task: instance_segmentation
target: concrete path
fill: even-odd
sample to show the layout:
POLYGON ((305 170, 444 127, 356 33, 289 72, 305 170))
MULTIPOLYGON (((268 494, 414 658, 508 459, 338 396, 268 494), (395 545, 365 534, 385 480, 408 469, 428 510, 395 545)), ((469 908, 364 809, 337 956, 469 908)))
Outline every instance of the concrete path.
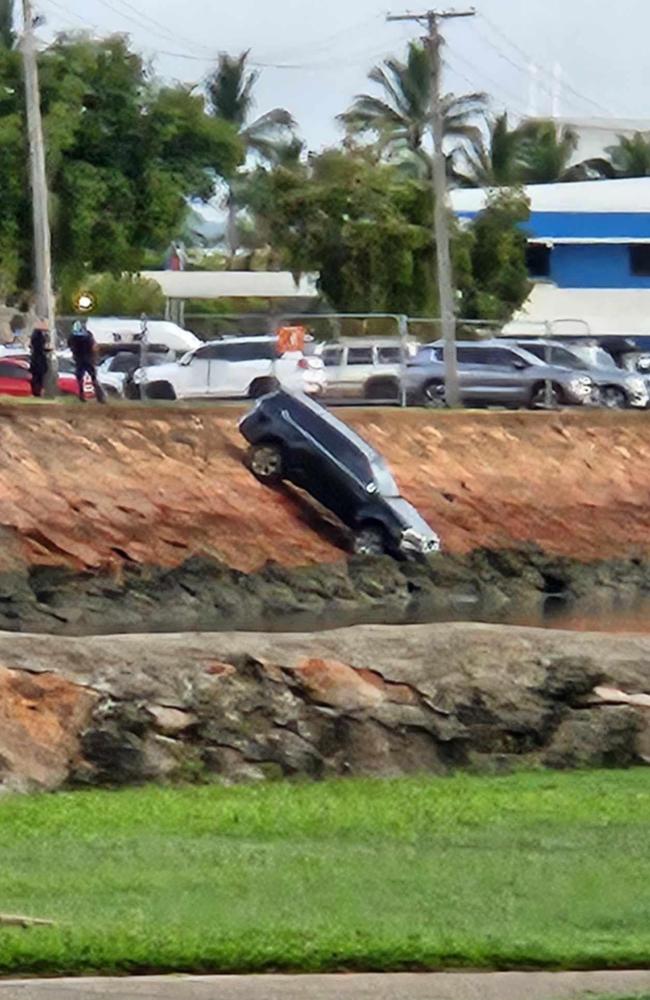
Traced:
POLYGON ((632 997, 650 993, 650 971, 625 972, 549 973, 428 974, 320 976, 201 977, 156 977, 133 979, 116 979, 0 981, 0 1000, 98 1000, 104 998, 119 1000, 563 1000, 567 998, 632 997))

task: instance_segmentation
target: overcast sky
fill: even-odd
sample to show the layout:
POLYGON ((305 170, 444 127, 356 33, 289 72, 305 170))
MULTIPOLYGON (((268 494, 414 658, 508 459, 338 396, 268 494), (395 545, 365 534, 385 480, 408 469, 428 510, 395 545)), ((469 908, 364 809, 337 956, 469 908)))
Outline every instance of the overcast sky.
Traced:
MULTIPOLYGON (((250 47, 252 60, 263 65, 257 91, 257 113, 282 105, 293 113, 310 148, 316 149, 335 141, 340 134, 333 117, 348 106, 354 94, 366 89, 366 70, 389 54, 403 55, 407 39, 418 35, 417 25, 386 24, 387 0, 65 0, 35 0, 35 6, 48 18, 43 37, 62 29, 94 29, 100 34, 118 31, 129 33, 135 46, 155 59, 156 72, 165 77, 200 83, 220 50, 235 53, 250 47)), ((611 116, 650 119, 650 3, 646 0, 620 0, 613 6, 598 0, 475 0, 478 17, 447 24, 446 89, 459 93, 475 89, 489 91, 496 111, 508 107, 517 115, 527 114, 530 106, 530 62, 539 66, 537 113, 550 115, 554 64, 562 67, 561 115, 582 118, 611 116)), ((393 11, 421 9, 397 1, 393 11)))

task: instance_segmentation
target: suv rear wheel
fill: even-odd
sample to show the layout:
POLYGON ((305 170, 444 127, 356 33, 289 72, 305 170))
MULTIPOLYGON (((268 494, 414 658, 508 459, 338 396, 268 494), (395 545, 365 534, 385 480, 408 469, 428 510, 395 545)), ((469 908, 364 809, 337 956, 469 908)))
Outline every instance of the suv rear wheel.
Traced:
MULTIPOLYGON (((159 382, 146 383, 144 387, 144 391, 145 398, 157 400, 177 400, 176 393, 172 384, 166 381, 157 381, 159 382)), ((138 387, 138 398, 140 395, 140 387, 138 387)))
POLYGON ((394 378, 376 378, 366 383, 364 395, 366 399, 378 401, 395 402, 399 401, 399 384, 394 378))
POLYGON ((355 555, 364 556, 380 556, 386 554, 386 540, 385 533, 379 525, 373 524, 364 524, 355 533, 352 547, 355 555))
POLYGON ((260 482, 269 484, 278 483, 283 479, 284 471, 284 457, 281 447, 273 442, 254 446, 248 452, 248 467, 260 482))
POLYGON ((279 388, 279 383, 277 379, 273 377, 262 377, 254 380, 250 386, 248 392, 249 397, 255 399, 259 398, 272 392, 279 388))

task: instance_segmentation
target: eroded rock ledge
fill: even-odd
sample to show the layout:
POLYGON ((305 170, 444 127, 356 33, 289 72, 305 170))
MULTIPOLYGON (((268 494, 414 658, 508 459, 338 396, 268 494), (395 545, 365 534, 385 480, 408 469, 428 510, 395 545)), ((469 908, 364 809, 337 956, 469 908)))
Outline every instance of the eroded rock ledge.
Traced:
POLYGON ((148 781, 238 781, 300 776, 312 778, 351 775, 443 774, 455 769, 506 770, 514 766, 582 767, 636 765, 650 760, 650 638, 575 634, 485 625, 366 626, 319 634, 264 635, 251 634, 128 636, 79 639, 0 634, 0 788, 21 791, 93 784, 118 786, 148 781))

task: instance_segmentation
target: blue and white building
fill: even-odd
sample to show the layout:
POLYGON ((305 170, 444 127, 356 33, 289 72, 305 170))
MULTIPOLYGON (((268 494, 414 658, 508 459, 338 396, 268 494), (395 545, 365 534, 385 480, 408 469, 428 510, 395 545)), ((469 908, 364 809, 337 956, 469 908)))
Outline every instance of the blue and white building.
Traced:
MULTIPOLYGON (((518 318, 536 322, 566 320, 586 321, 593 333, 650 334, 650 178, 607 180, 530 186, 526 190, 531 206, 531 216, 525 227, 529 238, 528 260, 531 277, 535 282, 533 293, 518 318)), ((471 219, 486 205, 487 191, 477 189, 461 189, 451 192, 453 210, 460 219, 471 219)))

